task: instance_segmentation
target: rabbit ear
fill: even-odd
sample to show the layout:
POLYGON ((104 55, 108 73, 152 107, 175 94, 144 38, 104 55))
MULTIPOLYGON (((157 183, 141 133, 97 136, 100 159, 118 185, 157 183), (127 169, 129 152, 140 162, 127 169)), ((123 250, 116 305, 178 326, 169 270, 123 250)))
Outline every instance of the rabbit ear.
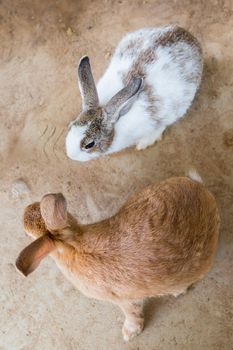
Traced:
POLYGON ((87 56, 83 56, 85 57, 82 57, 79 64, 78 69, 79 87, 82 99, 82 106, 83 110, 87 110, 89 109, 96 108, 97 107, 99 103, 98 96, 90 65, 89 59, 87 56))
POLYGON ((52 240, 51 239, 48 235, 44 235, 33 242, 24 249, 22 251, 19 255, 16 261, 16 266, 20 272, 21 271, 26 277, 28 275, 36 269, 40 263, 42 259, 48 255, 55 247, 52 240))
POLYGON ((56 194, 48 194, 43 197, 40 204, 40 209, 43 220, 44 219, 46 226, 49 230, 57 230, 65 228, 67 225, 67 205, 65 197, 60 193, 56 194))
POLYGON ((30 236, 37 238, 44 235, 49 232, 42 217, 40 210, 40 203, 38 202, 34 202, 26 207, 24 211, 23 219, 24 231, 30 236))
POLYGON ((111 122, 116 122, 119 117, 127 113, 132 106, 135 101, 137 97, 137 93, 138 93, 142 85, 142 78, 138 77, 133 77, 127 85, 114 96, 111 99, 106 105, 105 107, 104 107, 111 122))

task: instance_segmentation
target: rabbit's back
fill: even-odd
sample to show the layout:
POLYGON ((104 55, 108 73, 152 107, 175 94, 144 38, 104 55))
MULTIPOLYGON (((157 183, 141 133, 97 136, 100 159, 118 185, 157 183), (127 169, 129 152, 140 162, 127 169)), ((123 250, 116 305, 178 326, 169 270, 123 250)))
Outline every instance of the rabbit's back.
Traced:
POLYGON ((122 278, 117 287, 128 293, 138 292, 138 296, 158 294, 168 294, 180 288, 184 288, 203 276, 211 266, 217 244, 219 227, 219 215, 215 199, 204 186, 187 178, 172 178, 157 185, 151 186, 140 193, 133 196, 113 219, 111 226, 115 231, 106 247, 113 261, 111 273, 107 280, 113 279, 112 284, 114 285, 115 271, 122 270, 122 278), (114 221, 119 223, 118 230, 114 221), (128 286, 125 290, 124 285, 128 286))
POLYGON ((186 177, 175 177, 160 183, 150 186, 139 193, 134 195, 121 209, 116 218, 120 225, 120 230, 124 229, 131 237, 133 245, 137 246, 138 240, 150 243, 148 249, 156 250, 156 260, 158 251, 166 256, 166 252, 162 252, 163 248, 170 245, 172 251, 180 257, 189 260, 191 257, 201 253, 200 249, 206 250, 212 238, 216 236, 216 232, 218 232, 218 224, 219 220, 217 204, 211 193, 201 184, 186 177), (188 253, 185 249, 191 250, 188 253))
POLYGON ((105 73, 99 82, 97 87, 101 104, 105 103, 118 91, 129 82, 132 76, 140 76, 144 78, 144 89, 135 105, 135 110, 139 107, 143 105, 145 112, 149 114, 154 120, 158 122, 162 120, 165 125, 170 124, 179 118, 183 116, 193 99, 201 80, 202 70, 202 57, 200 45, 196 39, 188 32, 184 29, 177 26, 170 26, 158 28, 147 28, 136 31, 125 36, 120 42, 105 73))
MULTIPOLYGON (((203 185, 188 178, 179 177, 170 179, 149 187, 137 194, 133 195, 117 214, 108 220, 89 227, 89 233, 85 239, 85 243, 93 255, 87 257, 94 260, 86 265, 88 270, 92 263, 94 271, 93 275, 105 296, 111 297, 113 295, 123 298, 135 299, 154 295, 172 294, 184 289, 199 279, 210 269, 216 248, 219 228, 219 215, 215 199, 203 185)), ((82 267, 82 271, 78 272, 79 278, 82 274, 86 278, 86 268, 82 267)), ((79 260, 77 268, 81 266, 79 260)))

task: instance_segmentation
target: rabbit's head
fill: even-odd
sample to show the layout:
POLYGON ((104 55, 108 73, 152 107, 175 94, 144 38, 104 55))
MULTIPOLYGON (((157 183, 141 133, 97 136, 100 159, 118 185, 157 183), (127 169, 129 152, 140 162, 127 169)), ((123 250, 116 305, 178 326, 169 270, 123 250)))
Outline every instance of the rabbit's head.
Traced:
POLYGON ((80 161, 87 161, 108 152, 114 138, 114 126, 118 119, 129 111, 135 100, 139 92, 142 85, 142 79, 139 77, 133 77, 128 84, 109 100, 104 106, 100 106, 98 96, 89 61, 89 57, 85 56, 80 61, 78 69, 79 86, 82 99, 82 110, 77 119, 70 124, 66 139, 66 151, 69 158, 80 161))
POLYGON ((42 259, 46 257, 50 253, 58 248, 58 246, 70 241, 73 238, 77 231, 77 227, 75 219, 67 212, 66 200, 62 194, 58 193, 59 194, 48 194, 43 197, 40 203, 38 202, 32 204, 26 207, 23 219, 24 229, 26 233, 36 239, 20 253, 16 261, 17 268, 26 276, 35 270, 38 266, 42 259))

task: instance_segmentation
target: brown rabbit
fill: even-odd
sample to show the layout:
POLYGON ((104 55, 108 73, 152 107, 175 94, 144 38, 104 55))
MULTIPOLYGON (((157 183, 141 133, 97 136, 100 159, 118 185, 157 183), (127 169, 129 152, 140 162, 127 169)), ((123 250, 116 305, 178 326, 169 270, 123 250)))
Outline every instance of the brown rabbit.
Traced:
POLYGON ((26 276, 36 268, 44 257, 50 254, 66 277, 81 291, 86 295, 93 298, 111 301, 120 306, 126 317, 123 328, 123 335, 125 340, 129 340, 142 331, 144 322, 143 309, 143 299, 147 297, 167 295, 171 294, 176 296, 186 291, 187 287, 204 276, 211 267, 216 249, 219 231, 219 215, 215 199, 212 195, 202 184, 187 177, 175 177, 151 186, 132 196, 117 214, 106 220, 90 225, 81 225, 67 212, 66 201, 62 194, 46 194, 41 201, 30 205, 25 209, 24 218, 24 228, 27 233, 33 236, 36 240, 24 249, 20 254, 16 262, 17 268, 26 276))

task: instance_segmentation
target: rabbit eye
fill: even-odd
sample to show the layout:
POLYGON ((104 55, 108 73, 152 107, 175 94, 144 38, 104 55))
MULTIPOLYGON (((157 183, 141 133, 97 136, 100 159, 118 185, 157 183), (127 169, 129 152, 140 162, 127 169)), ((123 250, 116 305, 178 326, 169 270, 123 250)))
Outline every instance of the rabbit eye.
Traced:
POLYGON ((89 149, 93 147, 95 144, 95 142, 93 141, 91 142, 86 145, 85 144, 85 149, 89 149))

